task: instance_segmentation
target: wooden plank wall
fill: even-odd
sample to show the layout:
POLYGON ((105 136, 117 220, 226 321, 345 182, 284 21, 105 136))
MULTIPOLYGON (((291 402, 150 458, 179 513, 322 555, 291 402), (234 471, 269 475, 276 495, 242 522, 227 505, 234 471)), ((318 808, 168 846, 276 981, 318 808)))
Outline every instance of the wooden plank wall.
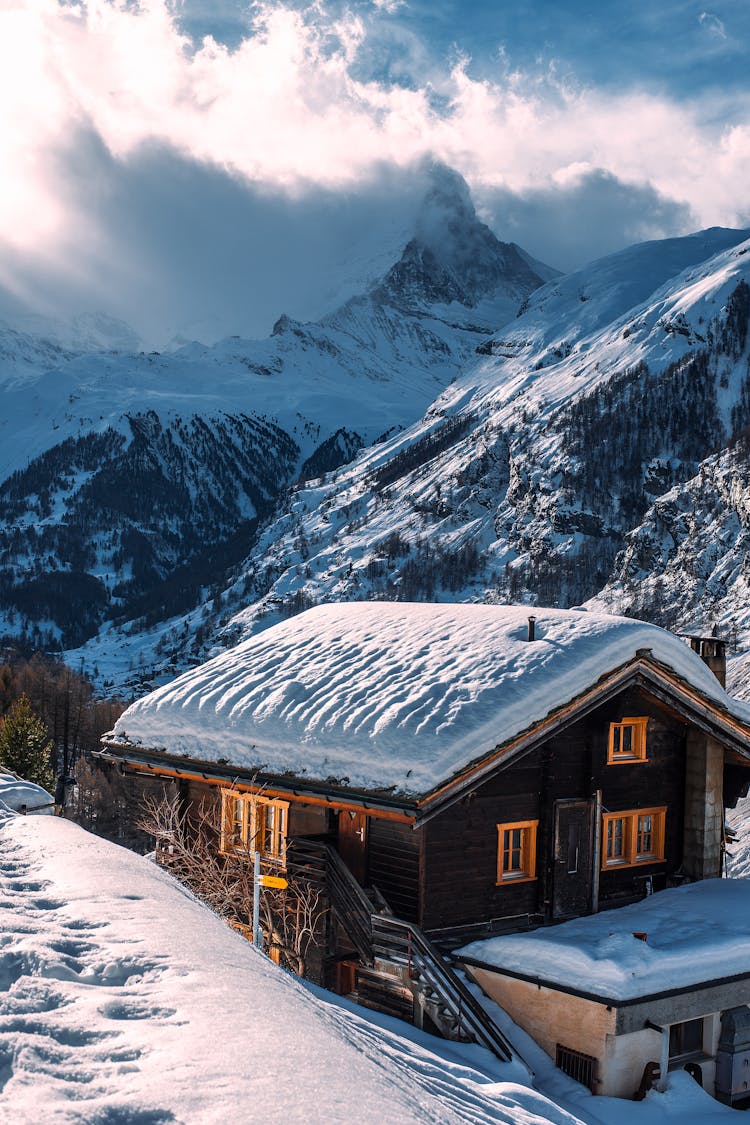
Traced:
POLYGON ((497 919, 497 927, 522 925, 527 915, 538 921, 549 920, 552 894, 551 882, 555 800, 591 798, 601 788, 605 810, 614 811, 667 805, 666 862, 600 873, 600 905, 642 896, 645 875, 654 874, 658 888, 681 863, 685 775, 684 766, 686 725, 635 690, 619 696, 515 764, 503 770, 423 827, 421 928, 428 930, 476 925, 497 919), (537 880, 497 886, 497 824, 538 818, 537 880), (648 715, 647 762, 607 765, 608 724, 624 717, 648 715))
POLYGON ((369 882, 378 888, 395 914, 408 921, 417 921, 419 910, 419 868, 420 836, 409 824, 370 817, 368 821, 369 858, 369 882))

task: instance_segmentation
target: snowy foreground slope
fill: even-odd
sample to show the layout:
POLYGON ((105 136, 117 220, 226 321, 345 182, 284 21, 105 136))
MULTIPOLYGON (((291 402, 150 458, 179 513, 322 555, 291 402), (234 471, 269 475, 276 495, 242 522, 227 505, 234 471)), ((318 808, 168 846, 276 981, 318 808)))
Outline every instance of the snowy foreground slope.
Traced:
POLYGON ((455 1048, 422 1035, 402 1040, 387 1027, 369 1022, 275 967, 152 864, 59 819, 9 817, 0 828, 0 922, 4 952, 0 964, 0 1112, 7 1121, 113 1122, 313 1122, 512 1122, 573 1121, 539 1095, 515 1085, 522 1072, 492 1062, 482 1050, 455 1048), (487 1062, 493 1077, 475 1068, 487 1062))
POLYGON ((240 1122, 282 1125, 350 1122, 499 1125, 665 1125, 670 1121, 702 1125, 728 1121, 733 1112, 712 1101, 685 1074, 676 1075, 667 1095, 652 1094, 642 1105, 595 1098, 554 1069, 524 1036, 522 1047, 551 1098, 522 1085, 526 1072, 498 1061, 480 1048, 446 1043, 390 1019, 364 1012, 277 969, 151 862, 101 840, 58 818, 5 815, 0 827, 0 1119, 19 1125, 153 1125, 240 1122))

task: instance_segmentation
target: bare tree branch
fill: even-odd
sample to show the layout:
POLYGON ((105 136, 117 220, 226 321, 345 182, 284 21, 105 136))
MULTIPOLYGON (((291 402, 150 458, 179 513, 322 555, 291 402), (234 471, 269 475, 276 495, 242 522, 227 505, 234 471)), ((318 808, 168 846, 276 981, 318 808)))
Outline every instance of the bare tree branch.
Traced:
MULTIPOLYGON (((157 861, 188 886, 195 895, 231 925, 249 936, 253 911, 253 856, 229 844, 229 850, 220 853, 221 817, 219 804, 206 799, 198 806, 182 807, 178 797, 163 796, 145 798, 136 826, 155 839, 157 861)), ((266 951, 278 951, 280 963, 300 975, 304 975, 308 950, 321 941, 322 922, 328 908, 324 888, 287 869, 283 873, 288 885, 285 889, 263 891, 260 900, 260 913, 266 951)), ((269 872, 279 874, 278 862, 268 865, 269 872)))

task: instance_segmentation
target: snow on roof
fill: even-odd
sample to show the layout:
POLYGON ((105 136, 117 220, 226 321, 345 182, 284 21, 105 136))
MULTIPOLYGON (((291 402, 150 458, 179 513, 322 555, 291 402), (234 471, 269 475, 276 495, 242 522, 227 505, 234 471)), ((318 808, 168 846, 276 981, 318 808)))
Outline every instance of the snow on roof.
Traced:
POLYGON ((395 1020, 359 1009, 278 969, 155 864, 59 818, 27 818, 6 814, 0 821, 3 860, 0 885, 0 915, 0 943, 4 949, 0 995, 0 1042, 2 1046, 2 1118, 17 1125, 47 1122, 86 1125, 105 1122, 213 1125, 228 1121, 306 1125, 311 1122, 414 1125, 575 1123, 579 1120, 523 1084, 525 1073, 519 1065, 502 1063, 478 1046, 443 1042, 395 1020))
POLYGON ((495 967, 616 1000, 626 1000, 750 972, 750 886, 745 879, 712 879, 663 891, 631 905, 524 934, 505 936, 474 942, 460 950, 459 954, 495 967), (646 942, 632 935, 639 932, 647 934, 646 942))
POLYGON ((577 611, 535 609, 536 640, 527 641, 528 608, 459 604, 348 603, 320 606, 267 630, 132 704, 119 719, 109 739, 209 761, 224 759, 239 767, 325 780, 334 778, 361 789, 393 788, 408 795, 426 792, 476 758, 524 730, 595 683, 602 674, 629 661, 644 647, 701 693, 749 722, 750 709, 730 699, 710 671, 682 640, 657 627, 623 618, 577 611))
POLYGON ((14 774, 1 773, 0 778, 0 811, 21 811, 22 806, 26 806, 27 813, 53 814, 53 808, 54 798, 43 788, 33 783, 19 778, 14 774))

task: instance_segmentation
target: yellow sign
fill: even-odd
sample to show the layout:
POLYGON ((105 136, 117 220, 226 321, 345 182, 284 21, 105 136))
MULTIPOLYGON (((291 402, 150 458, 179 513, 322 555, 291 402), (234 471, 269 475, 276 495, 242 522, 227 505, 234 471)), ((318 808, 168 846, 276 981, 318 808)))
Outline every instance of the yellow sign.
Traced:
POLYGON ((267 888, 280 889, 287 889, 288 883, 286 879, 279 877, 267 875, 260 875, 258 880, 260 885, 267 888))

